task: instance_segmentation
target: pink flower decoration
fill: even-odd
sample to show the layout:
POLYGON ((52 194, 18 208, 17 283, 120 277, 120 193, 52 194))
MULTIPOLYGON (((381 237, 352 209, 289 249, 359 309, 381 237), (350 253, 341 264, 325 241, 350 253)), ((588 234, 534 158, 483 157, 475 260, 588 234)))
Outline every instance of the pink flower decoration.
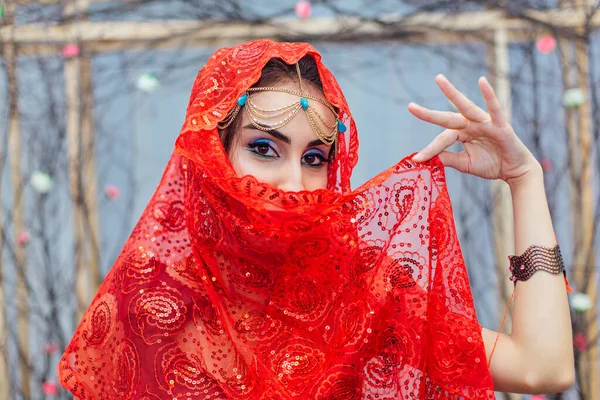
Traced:
POLYGON ((298 17, 304 19, 308 18, 311 16, 312 8, 311 4, 309 1, 305 0, 302 0, 298 1, 295 7, 295 12, 298 17))
POLYGON ((532 395, 530 398, 530 400, 546 400, 546 397, 542 395, 532 395))
POLYGON ((588 342, 586 337, 581 333, 577 333, 574 337, 574 345, 575 349, 581 353, 586 351, 588 346, 588 342))
POLYGON ((544 171, 549 171, 551 170, 553 165, 552 166, 552 161, 549 159, 544 159, 541 161, 541 165, 544 171))
POLYGON ((56 396, 58 393, 58 387, 56 383, 50 381, 46 381, 43 385, 43 391, 46 395, 51 396, 56 396))
POLYGON ((550 36, 545 36, 541 38, 535 43, 537 48, 541 53, 546 54, 550 53, 555 49, 556 45, 556 40, 554 37, 550 36))
POLYGON ((22 232, 18 235, 17 240, 18 245, 23 246, 27 245, 30 241, 31 240, 31 236, 29 232, 25 231, 23 232, 22 232))
POLYGON ((70 58, 78 56, 80 52, 80 47, 76 44, 68 44, 63 47, 62 52, 63 57, 68 58, 70 58))
POLYGON ((113 185, 106 185, 104 189, 104 191, 107 197, 108 197, 112 200, 117 200, 120 196, 120 190, 117 186, 113 185))
POLYGON ((55 343, 51 342, 49 343, 48 343, 43 346, 43 352, 50 355, 56 353, 58 350, 58 345, 55 343))

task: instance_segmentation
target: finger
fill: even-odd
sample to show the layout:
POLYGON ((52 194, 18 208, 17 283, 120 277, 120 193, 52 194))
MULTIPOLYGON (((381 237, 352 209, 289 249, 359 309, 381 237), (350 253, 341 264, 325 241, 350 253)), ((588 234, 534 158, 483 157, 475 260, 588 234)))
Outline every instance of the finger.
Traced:
POLYGON ((412 159, 418 162, 424 162, 430 159, 439 154, 460 139, 460 132, 456 130, 449 129, 444 131, 431 141, 425 148, 415 155, 412 159))
POLYGON ((479 79, 479 86, 484 98, 488 112, 490 116, 492 121, 495 125, 502 126, 507 124, 506 119, 502 111, 502 108, 498 99, 491 85, 484 76, 479 79))
POLYGON ((445 166, 450 167, 460 172, 465 173, 469 173, 470 160, 468 155, 465 151, 457 152, 444 151, 439 154, 439 158, 445 166))
POLYGON ((440 111, 432 110, 411 102, 408 107, 409 111, 418 118, 424 121, 435 124, 448 129, 465 129, 468 125, 469 121, 460 114, 447 111, 440 111))
POLYGON ((476 105, 468 98, 452 85, 448 79, 440 73, 436 78, 436 82, 442 91, 446 96, 455 106, 464 117, 472 121, 482 122, 488 118, 487 113, 476 105))

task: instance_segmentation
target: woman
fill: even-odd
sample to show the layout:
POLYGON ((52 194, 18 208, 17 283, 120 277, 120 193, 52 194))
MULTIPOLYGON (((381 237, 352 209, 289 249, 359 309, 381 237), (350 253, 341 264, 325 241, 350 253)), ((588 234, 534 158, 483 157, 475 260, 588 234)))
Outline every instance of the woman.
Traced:
POLYGON ((568 388, 573 382, 573 359, 567 295, 543 188, 542 169, 504 119, 490 85, 483 79, 479 82, 490 114, 475 106, 440 75, 436 82, 461 113, 442 113, 411 104, 408 109, 419 118, 446 128, 430 145, 351 192, 350 176, 357 159, 357 131, 338 84, 311 45, 260 40, 216 51, 197 76, 176 148, 157 190, 66 349, 58 368, 62 385, 80 399, 345 399, 448 398, 493 399, 495 390, 518 392, 556 392, 568 388), (524 256, 511 259, 516 287, 512 335, 499 335, 478 325, 455 230, 443 170, 444 165, 488 179, 503 179, 509 183, 514 198, 516 250, 524 256), (458 139, 466 149, 458 154, 443 151, 458 139))

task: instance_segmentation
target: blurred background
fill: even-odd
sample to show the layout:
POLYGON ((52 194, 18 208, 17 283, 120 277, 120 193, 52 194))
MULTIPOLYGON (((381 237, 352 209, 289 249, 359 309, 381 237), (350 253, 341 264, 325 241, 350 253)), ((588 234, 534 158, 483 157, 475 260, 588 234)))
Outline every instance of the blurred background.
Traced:
MULTIPOLYGON (((567 392, 551 396, 521 396, 498 393, 498 399, 600 399, 597 244, 599 223, 600 71, 600 16, 598 0, 478 0, 313 0, 125 0, 0 0, 0 399, 71 399, 57 383, 55 366, 79 321, 158 183, 181 126, 194 77, 214 49, 261 37, 287 41, 308 41, 316 47, 341 84, 359 128, 360 160, 352 180, 356 187, 428 143, 441 129, 417 120, 406 110, 410 100, 440 110, 453 110, 433 81, 436 74, 443 73, 479 105, 483 104, 476 79, 484 74, 492 83, 516 131, 544 167, 548 199, 572 286, 571 300, 577 375, 576 384, 567 392)), ((510 196, 505 183, 486 181, 447 170, 449 188, 480 324, 498 330, 512 291, 506 256, 514 253, 510 196)), ((510 319, 504 329, 510 333, 510 319)))

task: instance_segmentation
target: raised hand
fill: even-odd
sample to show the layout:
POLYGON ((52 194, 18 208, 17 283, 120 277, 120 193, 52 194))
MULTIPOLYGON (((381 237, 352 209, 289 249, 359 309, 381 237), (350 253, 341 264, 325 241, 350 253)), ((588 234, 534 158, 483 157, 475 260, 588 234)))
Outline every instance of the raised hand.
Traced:
POLYGON ((483 77, 479 79, 479 87, 483 95, 488 111, 484 111, 453 86, 443 75, 437 75, 436 82, 444 94, 455 106, 459 112, 438 111, 428 109, 411 102, 408 107, 409 111, 419 119, 447 128, 412 159, 418 162, 425 162, 438 154, 444 164, 459 171, 488 179, 502 179, 509 183, 522 177, 532 170, 539 167, 539 163, 515 133, 503 114, 498 100, 489 82, 483 77), (464 150, 459 152, 450 152, 445 150, 457 141, 462 143, 464 150))

